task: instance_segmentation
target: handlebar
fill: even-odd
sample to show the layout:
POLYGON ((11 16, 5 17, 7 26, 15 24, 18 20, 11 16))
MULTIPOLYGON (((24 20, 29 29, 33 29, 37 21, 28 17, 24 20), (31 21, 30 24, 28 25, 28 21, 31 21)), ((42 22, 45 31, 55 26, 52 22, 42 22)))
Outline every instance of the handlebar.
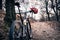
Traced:
MULTIPOLYGON (((39 13, 38 12, 38 9, 34 7, 30 8, 31 10, 24 13, 33 12, 35 14, 39 13)), ((18 8, 19 10, 20 5, 17 1, 15 4, 18 8)))

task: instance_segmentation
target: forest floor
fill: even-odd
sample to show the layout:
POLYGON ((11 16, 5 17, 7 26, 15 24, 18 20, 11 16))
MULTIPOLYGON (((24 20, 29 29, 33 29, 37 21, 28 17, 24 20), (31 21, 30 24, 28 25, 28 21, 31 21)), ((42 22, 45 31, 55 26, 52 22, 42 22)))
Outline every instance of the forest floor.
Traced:
MULTIPOLYGON (((38 22, 38 21, 31 21, 30 23, 31 23, 31 27, 32 27, 32 35, 33 35, 33 40, 60 40, 60 22, 57 22, 57 21, 43 21, 43 22, 38 22)), ((0 21, 0 40, 10 40, 8 39, 8 35, 9 35, 9 27, 4 26, 4 21, 0 21)), ((3 14, 2 17, 3 17, 3 14)), ((0 15, 1 16, 1 15, 0 15)), ((1 17, 0 17, 1 18, 1 17)), ((0 20, 1 20, 1 19, 0 20)))
MULTIPOLYGON (((29 22, 31 23, 32 30, 33 40, 60 40, 60 23, 56 21, 48 21, 40 22, 36 21, 38 22, 34 21, 29 22)), ((9 28, 7 26, 7 28, 2 26, 1 28, 0 26, 0 40, 1 40, 1 38, 4 40, 8 40, 8 38, 9 32, 8 34, 9 28), (7 30, 6 31, 6 29, 7 29, 7 30)), ((2 23, 2 22, 1 21, 1 23, 2 23)))
POLYGON ((33 40, 60 40, 60 23, 55 21, 47 21, 43 22, 35 22, 31 23, 32 29, 33 34, 32 32, 33 35, 33 40))

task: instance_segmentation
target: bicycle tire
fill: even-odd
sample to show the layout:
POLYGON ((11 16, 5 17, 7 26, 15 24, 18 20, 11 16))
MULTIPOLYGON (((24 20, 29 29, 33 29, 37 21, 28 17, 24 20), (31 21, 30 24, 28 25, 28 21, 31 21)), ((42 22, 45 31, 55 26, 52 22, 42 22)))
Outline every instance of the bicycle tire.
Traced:
MULTIPOLYGON (((16 21, 13 21, 11 27, 10 28, 9 35, 9 39, 11 40, 15 40, 13 39, 18 40, 22 38, 15 38, 17 37, 14 38, 15 26, 16 21)), ((23 35, 23 30, 21 22, 20 24, 20 28, 18 28, 22 30, 20 30, 22 35, 19 36, 22 37, 23 35)))

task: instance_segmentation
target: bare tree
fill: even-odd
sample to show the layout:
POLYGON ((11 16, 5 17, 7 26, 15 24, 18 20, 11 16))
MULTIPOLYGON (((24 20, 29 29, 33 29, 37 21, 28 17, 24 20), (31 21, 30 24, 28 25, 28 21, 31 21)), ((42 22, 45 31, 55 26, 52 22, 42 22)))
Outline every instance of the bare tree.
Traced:
POLYGON ((49 1, 45 0, 46 6, 46 12, 48 15, 48 19, 50 22, 50 19, 48 11, 48 2, 49 1))
POLYGON ((54 0, 51 0, 52 3, 51 6, 54 11, 56 16, 56 20, 59 21, 58 12, 58 0, 55 0, 55 6, 54 3, 53 4, 54 0))
POLYGON ((58 5, 57 1, 59 0, 55 0, 56 6, 56 10, 55 14, 56 14, 57 21, 59 21, 58 14, 58 5))

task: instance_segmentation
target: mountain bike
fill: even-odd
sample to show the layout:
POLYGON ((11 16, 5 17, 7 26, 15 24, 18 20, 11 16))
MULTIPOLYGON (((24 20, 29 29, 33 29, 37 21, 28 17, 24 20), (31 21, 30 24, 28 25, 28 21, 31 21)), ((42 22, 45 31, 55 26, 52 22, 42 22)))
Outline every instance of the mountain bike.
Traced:
POLYGON ((26 16, 27 14, 28 12, 37 13, 38 11, 39 10, 35 11, 37 10, 33 8, 32 7, 30 11, 24 12, 24 16, 25 15, 23 18, 21 15, 22 13, 20 11, 19 6, 20 8, 19 3, 16 3, 17 6, 19 11, 20 19, 21 20, 16 20, 12 22, 9 33, 9 39, 12 40, 31 40, 32 38, 32 30, 31 25, 29 20, 29 16, 28 19, 26 16), (19 24, 19 27, 16 27, 18 26, 19 24), (16 25, 17 23, 17 26, 16 25))

